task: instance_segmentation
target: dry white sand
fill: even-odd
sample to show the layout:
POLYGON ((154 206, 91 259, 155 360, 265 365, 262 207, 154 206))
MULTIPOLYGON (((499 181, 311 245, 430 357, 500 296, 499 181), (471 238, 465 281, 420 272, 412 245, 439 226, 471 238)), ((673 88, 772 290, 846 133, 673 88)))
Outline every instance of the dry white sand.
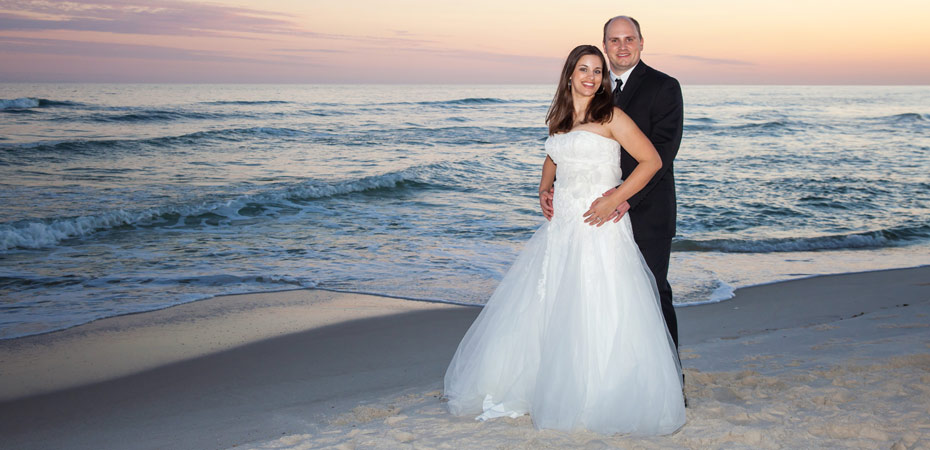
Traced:
POLYGON ((0 446, 7 448, 834 448, 930 448, 930 267, 820 277, 742 289, 728 302, 679 309, 683 365, 687 373, 688 423, 675 435, 648 439, 534 430, 528 417, 480 422, 448 415, 439 401, 443 372, 459 340, 478 309, 319 291, 296 291, 256 296, 223 297, 157 312, 109 319, 51 335, 0 342, 0 446))

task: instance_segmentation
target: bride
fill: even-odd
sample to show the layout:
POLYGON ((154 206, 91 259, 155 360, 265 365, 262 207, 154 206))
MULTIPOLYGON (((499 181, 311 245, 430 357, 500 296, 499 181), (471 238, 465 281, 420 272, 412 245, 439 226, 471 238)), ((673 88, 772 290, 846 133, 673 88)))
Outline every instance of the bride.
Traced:
POLYGON ((625 113, 612 105, 605 59, 597 47, 582 44, 568 55, 547 119, 549 130, 539 196, 555 186, 554 211, 541 201, 547 222, 533 235, 462 340, 445 374, 444 395, 451 414, 476 416, 480 420, 529 414, 537 428, 568 430, 586 429, 604 434, 623 433, 650 435, 673 433, 686 422, 679 361, 661 312, 654 280, 634 241, 628 214, 618 222, 607 220, 617 207, 644 186, 662 164, 654 147, 625 113), (621 184, 620 145, 640 163, 621 184), (620 184, 618 188, 602 199, 601 194, 620 184))

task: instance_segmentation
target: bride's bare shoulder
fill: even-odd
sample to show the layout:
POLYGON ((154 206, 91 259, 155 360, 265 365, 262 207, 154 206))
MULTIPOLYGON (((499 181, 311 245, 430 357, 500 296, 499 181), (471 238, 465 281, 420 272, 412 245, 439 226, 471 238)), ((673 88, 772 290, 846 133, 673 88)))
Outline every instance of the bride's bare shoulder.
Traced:
POLYGON ((605 125, 609 132, 611 137, 619 142, 622 136, 634 128, 638 129, 636 125, 629 116, 618 107, 614 107, 611 119, 605 125))
POLYGON ((611 123, 620 119, 627 117, 627 114, 620 108, 614 105, 611 119, 611 123))

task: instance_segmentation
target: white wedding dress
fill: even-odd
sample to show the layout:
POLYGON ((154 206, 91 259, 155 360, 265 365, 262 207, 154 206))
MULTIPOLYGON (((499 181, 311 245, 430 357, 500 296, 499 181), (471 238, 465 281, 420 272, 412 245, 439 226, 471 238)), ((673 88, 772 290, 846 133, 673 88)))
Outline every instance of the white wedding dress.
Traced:
POLYGON ((537 428, 564 430, 585 429, 605 434, 659 435, 673 433, 686 423, 679 362, 661 312, 654 280, 634 241, 628 214, 618 223, 610 222, 598 228, 584 223, 583 214, 597 197, 620 183, 619 144, 613 140, 588 131, 578 130, 551 136, 544 147, 557 166, 553 217, 532 236, 460 343, 445 376, 444 396, 450 411, 457 415, 477 415, 480 421, 503 416, 516 417, 529 413, 537 428))

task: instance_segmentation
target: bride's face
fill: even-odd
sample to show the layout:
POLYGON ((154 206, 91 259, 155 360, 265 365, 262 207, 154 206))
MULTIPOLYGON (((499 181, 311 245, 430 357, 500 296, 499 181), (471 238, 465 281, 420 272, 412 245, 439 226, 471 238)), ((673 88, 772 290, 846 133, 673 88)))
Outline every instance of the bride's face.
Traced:
POLYGON ((601 59, 595 55, 588 54, 581 57, 577 63, 572 74, 571 79, 572 93, 579 94, 585 96, 593 96, 600 88, 602 81, 602 74, 604 69, 601 63, 601 59))

